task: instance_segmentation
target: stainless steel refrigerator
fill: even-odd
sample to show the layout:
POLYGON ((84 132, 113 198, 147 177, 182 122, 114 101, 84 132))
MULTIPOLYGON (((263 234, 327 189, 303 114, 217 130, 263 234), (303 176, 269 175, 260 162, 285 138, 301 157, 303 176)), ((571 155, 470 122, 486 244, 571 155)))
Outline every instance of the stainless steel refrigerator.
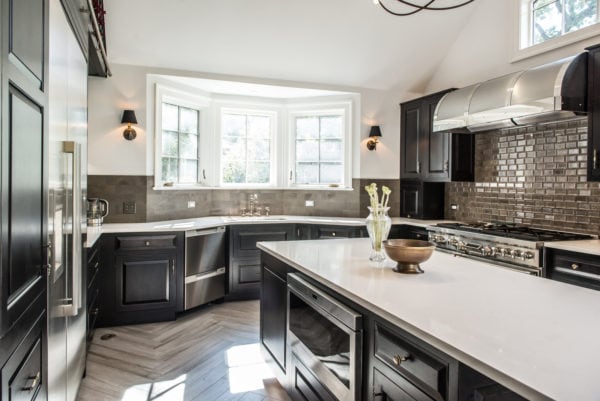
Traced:
POLYGON ((87 63, 59 0, 49 0, 49 152, 48 163, 49 189, 48 232, 51 255, 51 267, 48 282, 48 334, 47 338, 48 386, 48 401, 74 401, 85 369, 86 345, 86 289, 83 265, 83 242, 86 230, 87 144, 87 63))

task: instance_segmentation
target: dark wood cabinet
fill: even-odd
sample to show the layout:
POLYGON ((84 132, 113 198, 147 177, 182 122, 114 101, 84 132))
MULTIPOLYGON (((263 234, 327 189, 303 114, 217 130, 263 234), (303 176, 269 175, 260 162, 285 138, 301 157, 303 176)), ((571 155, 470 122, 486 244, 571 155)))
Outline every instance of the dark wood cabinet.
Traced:
POLYGON ((440 219, 444 217, 445 184, 440 182, 426 182, 419 180, 406 180, 402 179, 400 183, 400 217, 423 219, 440 219))
POLYGON ((588 181, 600 181, 600 44, 586 49, 589 51, 588 64, 588 140, 587 177, 588 181))
POLYGON ((463 364, 459 364, 458 401, 471 401, 475 400, 480 401, 527 401, 522 397, 491 379, 484 375, 463 364))
POLYGON ((417 226, 408 225, 402 224, 404 225, 393 225, 387 238, 394 239, 409 239, 428 240, 428 232, 426 228, 417 226))
POLYGON ((258 299, 260 294, 261 267, 260 252, 255 243, 262 241, 285 241, 295 239, 295 225, 291 224, 254 224, 252 225, 240 225, 230 227, 229 236, 229 289, 227 299, 258 299))
POLYGON ((87 333, 86 337, 88 349, 91 344, 97 323, 102 311, 100 307, 100 301, 101 297, 100 293, 101 287, 99 283, 102 272, 105 269, 102 262, 102 241, 98 241, 91 247, 86 250, 87 259, 87 263, 86 267, 87 271, 87 333))
POLYGON ((598 256, 548 248, 544 248, 544 274, 547 278, 596 290, 600 290, 600 261, 598 256))
POLYGON ((409 179, 441 182, 454 181, 472 181, 474 177, 474 139, 472 135, 466 134, 438 133, 433 132, 433 117, 437 103, 448 90, 401 104, 401 179, 409 179))
POLYGON ((273 371, 277 373, 281 378, 285 377, 287 361, 286 359, 287 323, 287 274, 290 270, 288 266, 267 254, 263 253, 262 258, 261 294, 260 299, 260 336, 262 345, 268 352, 269 361, 273 371))
POLYGON ((347 238, 358 238, 367 236, 366 228, 362 227, 350 226, 319 225, 318 225, 312 226, 311 235, 310 239, 324 239, 347 238))
POLYGON ((48 0, 0 0, 0 69, 0 170, 0 194, 2 205, 0 216, 0 400, 46 400, 46 388, 46 289, 48 268, 47 213, 48 178, 46 169, 48 154, 48 0))
POLYGON ((103 235, 101 239, 102 243, 101 263, 105 265, 98 277, 100 294, 96 306, 100 312, 96 318, 98 327, 173 320, 183 301, 183 275, 184 243, 183 232, 173 232, 171 233, 137 233, 114 235, 103 235))

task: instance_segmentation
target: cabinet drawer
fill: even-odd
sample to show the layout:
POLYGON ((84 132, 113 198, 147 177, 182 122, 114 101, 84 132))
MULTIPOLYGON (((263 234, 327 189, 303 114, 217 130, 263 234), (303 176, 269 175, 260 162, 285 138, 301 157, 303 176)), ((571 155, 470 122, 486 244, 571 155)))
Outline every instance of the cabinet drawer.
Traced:
POLYGON ((401 376, 397 374, 387 374, 391 377, 389 377, 375 368, 373 371, 373 386, 374 400, 379 401, 430 401, 433 400, 401 376))
POLYGON ((446 399, 448 385, 448 364, 431 355, 420 347, 401 336, 391 331, 378 323, 376 323, 375 330, 375 346, 374 350, 376 358, 397 372, 401 374, 410 380, 419 383, 419 388, 426 386, 434 398, 444 400, 446 399))
POLYGON ((260 272, 260 262, 255 263, 245 264, 242 263, 238 265, 239 269, 239 278, 238 282, 242 284, 247 283, 253 283, 260 282, 261 277, 260 272))
POLYGON ((231 255, 235 258, 245 258, 254 257, 258 258, 260 252, 256 245, 257 242, 266 241, 284 241, 293 239, 294 235, 294 225, 287 225, 277 224, 275 225, 259 225, 251 227, 247 226, 243 227, 236 227, 231 229, 231 255))
POLYGON ((547 272, 548 277, 552 279, 586 287, 600 290, 600 260, 592 256, 570 252, 556 251, 551 251, 553 255, 550 260, 547 272))
POLYGON ((143 249, 172 249, 176 248, 176 235, 160 235, 158 236, 135 236, 117 237, 116 249, 128 250, 143 249))
POLYGON ((42 320, 40 319, 25 337, 21 343, 13 353, 2 369, 2 399, 17 401, 30 401, 36 399, 38 393, 43 392, 42 363, 43 359, 42 352, 41 324, 42 320))

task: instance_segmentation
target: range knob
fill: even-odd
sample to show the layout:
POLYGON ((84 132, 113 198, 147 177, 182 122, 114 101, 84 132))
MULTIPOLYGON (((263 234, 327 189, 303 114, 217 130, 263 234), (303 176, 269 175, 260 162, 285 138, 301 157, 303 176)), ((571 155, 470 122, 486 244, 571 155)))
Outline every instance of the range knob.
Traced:
POLYGON ((490 248, 489 246, 484 246, 482 249, 482 255, 485 256, 493 256, 494 254, 494 248, 490 248))
POLYGON ((534 254, 532 252, 526 251, 521 254, 522 261, 523 260, 529 260, 534 258, 534 254))
POLYGON ((443 244, 447 242, 447 240, 445 236, 443 235, 435 235, 433 238, 434 242, 443 244))
POLYGON ((513 259, 518 257, 521 256, 521 251, 517 249, 514 249, 510 251, 510 255, 513 259))
POLYGON ((508 250, 506 248, 500 247, 496 247, 498 248, 492 248, 494 252, 494 254, 498 255, 498 254, 502 256, 506 256, 508 250))
POLYGON ((457 241, 456 246, 459 250, 464 251, 466 248, 466 244, 462 241, 457 241))

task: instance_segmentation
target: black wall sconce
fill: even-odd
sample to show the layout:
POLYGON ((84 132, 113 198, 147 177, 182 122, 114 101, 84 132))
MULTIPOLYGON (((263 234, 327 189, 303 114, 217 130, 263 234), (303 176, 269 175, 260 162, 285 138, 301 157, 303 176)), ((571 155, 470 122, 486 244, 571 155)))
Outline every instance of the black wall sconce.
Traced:
POLYGON ((135 139, 137 134, 135 130, 131 126, 131 124, 138 124, 134 110, 124 110, 122 118, 121 123, 127 123, 128 125, 126 129, 124 130, 123 135, 126 140, 131 140, 135 139))
POLYGON ((369 137, 369 139, 366 145, 369 151, 370 150, 371 151, 376 150, 376 146, 379 141, 377 140, 382 136, 381 131, 379 126, 371 126, 369 137))

